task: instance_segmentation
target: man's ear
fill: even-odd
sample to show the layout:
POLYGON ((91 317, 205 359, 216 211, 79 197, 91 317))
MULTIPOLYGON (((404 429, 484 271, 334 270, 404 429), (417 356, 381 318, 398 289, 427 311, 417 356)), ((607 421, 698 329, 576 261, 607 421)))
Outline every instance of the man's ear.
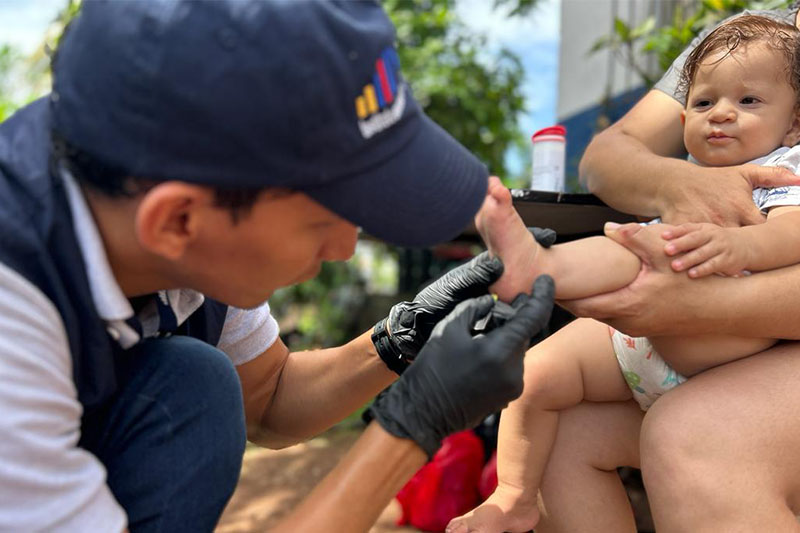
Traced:
POLYGON ((173 261, 180 259, 193 239, 197 237, 198 222, 203 215, 209 212, 206 208, 213 204, 213 193, 209 188, 182 182, 171 181, 158 184, 145 193, 136 211, 135 230, 141 245, 148 251, 173 261))
POLYGON ((796 109, 793 120, 790 127, 783 140, 782 145, 788 147, 793 147, 800 142, 800 113, 796 109))

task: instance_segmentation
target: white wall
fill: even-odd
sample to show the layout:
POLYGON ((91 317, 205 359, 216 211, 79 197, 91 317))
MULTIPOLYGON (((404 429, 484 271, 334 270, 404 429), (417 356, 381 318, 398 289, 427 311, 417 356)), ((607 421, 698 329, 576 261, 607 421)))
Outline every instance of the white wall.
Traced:
MULTIPOLYGON (((642 85, 640 77, 622 62, 616 59, 611 51, 606 49, 589 55, 589 51, 599 38, 612 32, 615 17, 622 19, 631 27, 635 27, 651 15, 656 16, 657 25, 668 20, 677 2, 673 0, 561 0, 561 36, 557 116, 561 119, 598 104, 606 94, 606 87, 610 85, 612 97, 642 85)), ((652 60, 650 65, 639 63, 652 71, 658 68, 652 60)))

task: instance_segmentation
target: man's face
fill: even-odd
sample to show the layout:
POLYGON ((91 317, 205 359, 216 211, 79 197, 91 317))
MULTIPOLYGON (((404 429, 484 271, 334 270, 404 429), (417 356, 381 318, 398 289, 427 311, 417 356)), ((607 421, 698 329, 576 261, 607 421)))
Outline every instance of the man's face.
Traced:
POLYGON ((244 213, 234 225, 227 208, 211 208, 202 222, 202 237, 191 252, 196 264, 190 268, 192 278, 189 283, 209 296, 234 306, 246 308, 256 306, 268 299, 276 289, 305 281, 317 275, 323 261, 346 260, 354 253, 357 236, 357 228, 302 193, 266 191, 262 193, 250 212, 244 213))
POLYGON ((713 53, 700 64, 688 94, 685 116, 684 142, 689 153, 704 166, 725 166, 741 164, 765 155, 785 144, 794 122, 795 92, 787 80, 785 60, 780 52, 776 52, 763 42, 754 42, 741 46, 720 61, 726 51, 721 50, 713 53))

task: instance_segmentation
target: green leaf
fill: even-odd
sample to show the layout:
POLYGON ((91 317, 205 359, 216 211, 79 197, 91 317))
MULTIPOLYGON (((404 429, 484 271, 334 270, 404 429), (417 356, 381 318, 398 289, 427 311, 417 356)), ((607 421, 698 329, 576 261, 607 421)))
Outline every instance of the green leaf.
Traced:
POLYGON ((631 31, 631 39, 637 39, 649 34, 654 30, 656 25, 656 21, 654 16, 650 16, 641 24, 631 31))
POLYGON ((619 37, 622 42, 628 42, 630 39, 630 28, 623 20, 619 18, 614 18, 614 28, 616 33, 619 37))
POLYGON ((590 49, 589 54, 595 53, 601 50, 612 47, 614 43, 614 37, 609 35, 605 35, 596 40, 590 49))

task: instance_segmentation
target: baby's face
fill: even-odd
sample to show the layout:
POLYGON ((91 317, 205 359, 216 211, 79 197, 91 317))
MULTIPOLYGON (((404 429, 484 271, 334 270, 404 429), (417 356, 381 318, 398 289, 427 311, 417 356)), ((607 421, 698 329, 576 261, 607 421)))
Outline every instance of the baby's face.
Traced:
POLYGON ((684 141, 688 152, 704 166, 727 166, 745 163, 767 154, 788 142, 794 121, 795 93, 787 79, 785 60, 781 53, 774 51, 765 43, 757 42, 743 45, 719 62, 725 52, 721 50, 710 55, 699 66, 687 97, 685 116, 684 141))

